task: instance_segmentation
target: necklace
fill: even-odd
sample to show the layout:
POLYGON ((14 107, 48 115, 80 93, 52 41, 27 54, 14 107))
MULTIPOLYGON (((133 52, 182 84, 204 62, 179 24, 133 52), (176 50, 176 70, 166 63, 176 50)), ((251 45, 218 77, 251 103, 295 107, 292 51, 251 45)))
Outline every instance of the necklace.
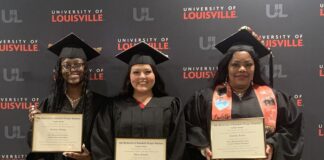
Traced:
POLYGON ((239 97, 241 100, 245 92, 237 92, 233 90, 233 93, 239 97))
POLYGON ((72 108, 75 108, 80 100, 81 98, 81 96, 73 100, 72 98, 67 95, 69 94, 66 94, 66 95, 72 106, 72 108))

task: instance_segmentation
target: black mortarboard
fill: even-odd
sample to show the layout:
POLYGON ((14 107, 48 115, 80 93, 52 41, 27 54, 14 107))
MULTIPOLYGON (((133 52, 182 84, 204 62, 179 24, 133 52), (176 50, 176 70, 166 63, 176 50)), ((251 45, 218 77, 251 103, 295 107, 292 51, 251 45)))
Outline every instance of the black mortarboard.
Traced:
POLYGON ((271 52, 270 48, 265 47, 261 41, 257 36, 249 27, 244 26, 242 27, 241 27, 239 31, 233 34, 229 37, 217 44, 215 47, 224 54, 226 54, 227 50, 231 47, 235 45, 243 44, 252 46, 254 49, 259 58, 263 57, 271 53, 271 52))
POLYGON ((254 50, 258 57, 259 58, 261 58, 269 54, 270 54, 269 63, 269 73, 270 85, 273 86, 273 57, 271 53, 271 49, 266 47, 263 43, 261 38, 249 27, 245 26, 242 26, 239 30, 239 31, 233 34, 229 37, 219 43, 215 46, 218 50, 224 54, 226 54, 229 48, 236 45, 248 45, 252 46, 254 50))
POLYGON ((101 54, 87 44, 73 33, 70 33, 70 34, 58 41, 53 45, 48 48, 49 50, 61 58, 80 58, 84 59, 88 61, 100 55, 101 54))
POLYGON ((144 42, 140 42, 140 43, 116 55, 115 57, 126 63, 130 65, 139 64, 147 64, 156 65, 161 63, 169 59, 167 55, 161 52, 144 42))

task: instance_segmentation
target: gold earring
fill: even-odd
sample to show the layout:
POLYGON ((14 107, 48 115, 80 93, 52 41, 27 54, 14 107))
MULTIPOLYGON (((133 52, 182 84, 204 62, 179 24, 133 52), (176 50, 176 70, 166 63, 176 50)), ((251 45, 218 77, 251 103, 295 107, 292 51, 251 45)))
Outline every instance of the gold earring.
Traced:
POLYGON ((224 83, 224 87, 226 87, 228 82, 228 77, 227 75, 224 83))

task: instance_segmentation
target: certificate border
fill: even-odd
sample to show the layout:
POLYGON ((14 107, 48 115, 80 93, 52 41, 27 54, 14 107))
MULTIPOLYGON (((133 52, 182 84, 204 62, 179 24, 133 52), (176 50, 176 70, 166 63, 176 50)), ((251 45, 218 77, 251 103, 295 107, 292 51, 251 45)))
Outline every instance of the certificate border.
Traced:
MULTIPOLYGON (((38 113, 40 114, 35 114, 35 115, 34 119, 37 115, 43 114, 41 115, 57 115, 61 116, 66 115, 80 115, 81 117, 81 128, 82 126, 81 133, 81 141, 80 139, 81 143, 80 150, 75 150, 77 151, 70 150, 66 152, 81 152, 82 152, 82 147, 83 131, 83 123, 84 119, 83 118, 83 114, 75 113, 38 113)), ((32 152, 49 153, 61 152, 65 152, 65 151, 60 150, 56 151, 48 151, 34 150, 34 134, 32 134, 31 151, 32 152)), ((32 133, 34 133, 34 128, 35 124, 34 126, 35 121, 33 121, 32 126, 32 133)))
POLYGON ((165 151, 164 160, 167 160, 167 139, 165 138, 123 138, 117 137, 119 138, 115 138, 115 144, 114 149, 115 147, 114 151, 115 149, 114 154, 114 158, 115 156, 114 160, 117 160, 117 155, 116 157, 117 153, 116 155, 117 149, 116 149, 117 147, 117 140, 126 139, 132 139, 136 140, 134 139, 141 140, 139 139, 150 140, 163 140, 165 142, 165 146, 164 151, 165 151))
MULTIPOLYGON (((245 120, 252 119, 262 119, 262 125, 263 125, 262 129, 264 134, 263 133, 264 145, 264 156, 262 157, 252 157, 252 158, 253 159, 264 158, 268 157, 266 155, 265 148, 266 150, 266 142, 265 127, 264 117, 251 117, 249 118, 237 118, 233 119, 221 120, 211 120, 214 121, 230 121, 228 120, 235 121, 245 120)), ((234 159, 232 158, 220 158, 223 159, 234 159)), ((251 159, 251 158, 239 158, 240 159, 251 159)), ((210 136, 211 143, 212 143, 212 139, 210 136)), ((211 145, 211 151, 212 149, 212 144, 211 145)), ((237 158, 233 158, 236 159, 237 159, 237 158)), ((211 129, 211 126, 210 127, 211 129)), ((210 134, 211 136, 211 133, 210 134)))

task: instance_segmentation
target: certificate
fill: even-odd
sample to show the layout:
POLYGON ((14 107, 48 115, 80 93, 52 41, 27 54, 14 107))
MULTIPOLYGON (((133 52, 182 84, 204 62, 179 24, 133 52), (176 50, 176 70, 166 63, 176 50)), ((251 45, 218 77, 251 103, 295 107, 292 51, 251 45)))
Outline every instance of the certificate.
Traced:
POLYGON ((264 123, 263 118, 257 117, 259 118, 247 118, 227 120, 216 121, 212 121, 211 126, 211 133, 212 151, 213 155, 212 159, 243 159, 266 158, 265 147, 265 140, 264 123))
POLYGON ((32 152, 62 152, 67 151, 76 152, 80 152, 82 151, 81 147, 82 143, 82 132, 83 114, 52 114, 46 113, 44 114, 34 114, 33 130, 32 147, 32 152))
POLYGON ((115 146, 115 160, 166 160, 166 139, 151 139, 131 138, 116 138, 115 146))

